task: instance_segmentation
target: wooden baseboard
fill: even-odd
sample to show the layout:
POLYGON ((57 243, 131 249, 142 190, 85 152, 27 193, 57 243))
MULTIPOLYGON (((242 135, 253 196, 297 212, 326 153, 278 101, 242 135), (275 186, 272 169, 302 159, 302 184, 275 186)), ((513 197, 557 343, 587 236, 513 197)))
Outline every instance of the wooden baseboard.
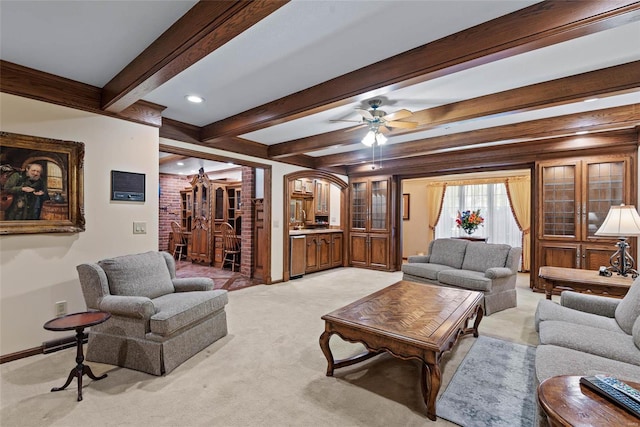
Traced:
MULTIPOLYGON (((74 336, 69 336, 58 339, 47 341, 40 346, 5 355, 0 356, 0 364, 40 354, 48 354, 68 348, 77 346, 75 334, 74 336)), ((88 339, 88 335, 84 333, 83 343, 87 343, 88 339)))

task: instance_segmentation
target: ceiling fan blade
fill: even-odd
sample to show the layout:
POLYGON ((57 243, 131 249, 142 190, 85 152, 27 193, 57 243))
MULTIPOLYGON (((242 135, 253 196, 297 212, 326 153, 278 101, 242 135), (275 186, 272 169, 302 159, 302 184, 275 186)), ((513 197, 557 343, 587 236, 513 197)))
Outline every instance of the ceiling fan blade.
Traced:
POLYGON ((347 122, 358 123, 362 123, 362 120, 351 120, 335 119, 336 120, 331 120, 329 121, 333 123, 336 122, 347 122))
POLYGON ((388 121, 401 120, 405 118, 407 118, 413 115, 414 114, 410 111, 406 109, 402 109, 389 114, 388 114, 383 118, 388 121))
POLYGON ((370 120, 374 120, 374 116, 367 110, 361 109, 356 108, 356 111, 364 118, 370 120))
POLYGON ((350 132, 356 130, 362 129, 367 124, 362 124, 349 128, 345 129, 345 132, 350 132))
POLYGON ((411 122, 391 121, 386 121, 385 124, 386 126, 394 128, 401 128, 412 129, 417 127, 419 123, 415 122, 411 122))

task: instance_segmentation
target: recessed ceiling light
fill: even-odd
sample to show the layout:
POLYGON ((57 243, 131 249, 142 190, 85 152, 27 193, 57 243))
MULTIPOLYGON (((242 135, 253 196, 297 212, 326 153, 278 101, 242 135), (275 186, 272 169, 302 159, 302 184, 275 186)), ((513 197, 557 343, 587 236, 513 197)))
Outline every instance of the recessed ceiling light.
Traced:
POLYGON ((184 163, 182 162, 177 162, 177 165, 180 166, 184 166, 184 163))
POLYGON ((233 166, 235 164, 232 162, 227 162, 227 165, 233 166))
POLYGON ((201 97, 197 95, 186 95, 185 97, 189 102, 196 103, 200 103, 204 102, 204 98, 201 97))
POLYGON ((590 98, 583 101, 584 102, 593 102, 599 100, 599 98, 590 98))
POLYGON ((588 131, 584 130, 586 131, 578 131, 574 133, 577 135, 582 135, 587 134, 590 132, 588 131))

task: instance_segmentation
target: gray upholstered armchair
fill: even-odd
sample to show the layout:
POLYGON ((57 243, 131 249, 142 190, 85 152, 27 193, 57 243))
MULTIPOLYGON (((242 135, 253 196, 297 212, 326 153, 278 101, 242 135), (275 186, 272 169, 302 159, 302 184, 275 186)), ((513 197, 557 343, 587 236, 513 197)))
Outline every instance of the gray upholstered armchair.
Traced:
POLYGON ((157 375, 168 373, 192 356, 227 334, 225 306, 228 301, 227 290, 213 290, 213 281, 208 278, 175 278, 175 262, 172 256, 165 252, 148 252, 102 260, 96 264, 88 263, 77 266, 82 289, 88 309, 110 312, 113 316, 105 323, 91 327, 86 360, 120 366, 157 375))

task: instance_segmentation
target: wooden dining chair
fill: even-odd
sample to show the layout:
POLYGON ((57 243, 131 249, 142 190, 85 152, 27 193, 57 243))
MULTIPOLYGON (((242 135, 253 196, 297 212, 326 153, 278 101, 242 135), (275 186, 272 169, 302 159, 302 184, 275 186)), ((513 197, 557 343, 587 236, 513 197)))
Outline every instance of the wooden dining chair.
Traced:
POLYGON ((172 220, 171 227, 173 236, 174 246, 173 255, 174 259, 180 260, 184 257, 186 260, 187 252, 187 245, 185 237, 183 233, 182 228, 178 222, 172 220), (176 253, 179 256, 176 259, 176 253))
POLYGON ((236 265, 239 271, 240 264, 241 244, 241 236, 236 235, 233 227, 228 223, 222 223, 220 226, 220 230, 222 234, 223 242, 223 256, 222 269, 228 264, 231 264, 231 269, 235 272, 236 265))

